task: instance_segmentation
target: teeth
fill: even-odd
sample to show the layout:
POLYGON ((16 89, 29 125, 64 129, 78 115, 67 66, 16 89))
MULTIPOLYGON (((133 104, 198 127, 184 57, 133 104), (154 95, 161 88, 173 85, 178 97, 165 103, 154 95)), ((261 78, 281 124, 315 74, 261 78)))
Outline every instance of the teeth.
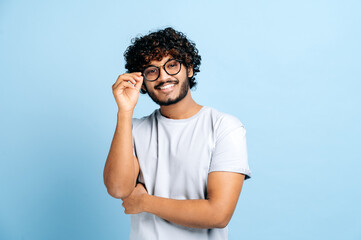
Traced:
POLYGON ((163 87, 160 87, 160 89, 166 89, 171 87, 175 85, 174 84, 170 84, 163 87))

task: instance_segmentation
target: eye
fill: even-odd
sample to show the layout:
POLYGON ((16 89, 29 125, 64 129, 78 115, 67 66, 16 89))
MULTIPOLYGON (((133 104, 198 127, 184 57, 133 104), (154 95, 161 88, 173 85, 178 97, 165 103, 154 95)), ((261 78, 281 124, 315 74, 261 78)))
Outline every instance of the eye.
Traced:
POLYGON ((144 71, 145 75, 152 74, 157 74, 158 73, 158 69, 156 68, 148 68, 144 71))
POLYGON ((177 61, 173 60, 174 61, 169 62, 166 67, 169 68, 176 68, 180 65, 179 64, 177 61))

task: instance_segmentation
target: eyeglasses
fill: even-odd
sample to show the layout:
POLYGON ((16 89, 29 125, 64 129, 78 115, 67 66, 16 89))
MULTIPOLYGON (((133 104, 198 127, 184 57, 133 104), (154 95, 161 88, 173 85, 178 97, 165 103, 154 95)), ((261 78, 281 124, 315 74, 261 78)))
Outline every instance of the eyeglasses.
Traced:
POLYGON ((157 66, 151 65, 145 68, 142 74, 144 74, 143 75, 147 81, 155 81, 159 78, 160 74, 160 67, 164 67, 163 68, 167 74, 172 76, 177 74, 180 72, 181 68, 181 61, 179 60, 174 59, 170 59, 162 66, 157 66))

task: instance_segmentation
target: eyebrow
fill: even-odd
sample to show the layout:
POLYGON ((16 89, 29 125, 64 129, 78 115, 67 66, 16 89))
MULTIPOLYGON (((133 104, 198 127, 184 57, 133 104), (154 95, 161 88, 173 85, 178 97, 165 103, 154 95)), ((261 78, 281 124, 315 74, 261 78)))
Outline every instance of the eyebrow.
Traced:
POLYGON ((169 58, 164 64, 160 65, 156 66, 158 65, 150 64, 143 67, 145 69, 152 66, 156 67, 160 67, 164 66, 167 62, 173 60, 177 60, 177 59, 173 57, 174 58, 169 58))

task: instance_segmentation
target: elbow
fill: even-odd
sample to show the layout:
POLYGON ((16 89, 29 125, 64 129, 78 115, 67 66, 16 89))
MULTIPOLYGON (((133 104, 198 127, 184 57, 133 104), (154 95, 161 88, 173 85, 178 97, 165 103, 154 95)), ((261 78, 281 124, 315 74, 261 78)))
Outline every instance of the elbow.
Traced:
POLYGON ((117 199, 122 199, 127 197, 131 194, 134 189, 134 187, 130 182, 120 183, 118 181, 108 178, 105 175, 104 178, 104 184, 106 188, 109 195, 117 199))
POLYGON ((104 179, 104 183, 106 187, 108 194, 113 197, 117 199, 123 199, 127 197, 131 194, 134 189, 134 185, 132 188, 132 185, 128 184, 120 184, 116 182, 107 180, 108 179, 104 179))
POLYGON ((226 228, 229 223, 231 219, 232 215, 233 214, 229 214, 224 211, 219 211, 213 218, 213 224, 212 228, 226 228))
POLYGON ((227 227, 228 224, 230 220, 230 218, 226 217, 225 217, 218 219, 215 223, 215 228, 223 228, 227 227))
POLYGON ((111 187, 107 187, 107 191, 109 195, 117 199, 123 199, 127 197, 131 194, 132 191, 122 189, 122 188, 111 187))
POLYGON ((210 214, 209 219, 213 219, 211 221, 211 228, 223 228, 227 227, 232 217, 234 211, 233 207, 228 205, 223 202, 212 200, 214 201, 209 200, 210 206, 210 214))

